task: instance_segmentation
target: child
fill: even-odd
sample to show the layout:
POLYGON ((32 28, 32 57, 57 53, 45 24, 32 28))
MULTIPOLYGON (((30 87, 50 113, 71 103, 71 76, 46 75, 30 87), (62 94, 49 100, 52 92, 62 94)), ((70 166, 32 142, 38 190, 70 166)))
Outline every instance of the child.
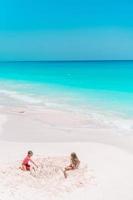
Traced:
MULTIPOLYGON (((38 169, 38 167, 35 162, 32 161, 31 158, 33 156, 33 152, 32 151, 28 151, 27 155, 24 160, 23 159, 22 166, 20 168, 21 170, 26 171, 30 171, 31 169, 30 162, 33 163, 38 169)), ((33 169, 35 170, 34 166, 33 169)))
POLYGON ((74 153, 71 153, 70 160, 70 165, 65 168, 64 173, 65 178, 67 178, 66 170, 67 171, 77 169, 78 169, 78 168, 80 164, 80 162, 76 154, 77 153, 72 152, 74 153))

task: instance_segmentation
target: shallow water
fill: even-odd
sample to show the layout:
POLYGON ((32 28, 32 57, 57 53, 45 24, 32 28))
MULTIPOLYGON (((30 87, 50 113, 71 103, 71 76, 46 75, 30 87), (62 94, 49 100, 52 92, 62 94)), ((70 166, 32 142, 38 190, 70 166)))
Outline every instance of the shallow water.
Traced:
POLYGON ((66 109, 70 111, 77 111, 86 113, 94 119, 108 121, 109 125, 111 123, 117 124, 118 127, 128 127, 128 129, 132 129, 133 109, 132 105, 133 101, 133 61, 101 61, 99 62, 12 62, 0 63, 0 105, 12 106, 29 105, 43 106, 56 109, 66 109), (124 126, 122 120, 126 120, 124 126))

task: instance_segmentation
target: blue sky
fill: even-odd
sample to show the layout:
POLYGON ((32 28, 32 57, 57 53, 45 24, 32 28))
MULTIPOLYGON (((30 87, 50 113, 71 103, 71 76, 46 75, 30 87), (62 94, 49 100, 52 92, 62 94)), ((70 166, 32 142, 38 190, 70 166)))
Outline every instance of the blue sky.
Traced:
POLYGON ((133 59, 133 1, 131 0, 77 0, 5 0, 0 2, 0 60, 74 60, 84 60, 115 59, 133 59))

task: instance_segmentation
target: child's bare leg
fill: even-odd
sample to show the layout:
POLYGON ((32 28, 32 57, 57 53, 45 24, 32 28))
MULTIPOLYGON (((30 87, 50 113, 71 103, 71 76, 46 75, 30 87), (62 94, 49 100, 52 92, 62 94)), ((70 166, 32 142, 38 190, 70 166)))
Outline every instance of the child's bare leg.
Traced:
POLYGON ((27 166, 23 165, 20 167, 18 168, 22 170, 22 171, 26 171, 26 167, 27 166))
POLYGON ((67 166, 69 167, 66 167, 64 171, 63 170, 64 176, 66 179, 67 177, 67 173, 65 172, 72 170, 73 170, 72 166, 67 166))

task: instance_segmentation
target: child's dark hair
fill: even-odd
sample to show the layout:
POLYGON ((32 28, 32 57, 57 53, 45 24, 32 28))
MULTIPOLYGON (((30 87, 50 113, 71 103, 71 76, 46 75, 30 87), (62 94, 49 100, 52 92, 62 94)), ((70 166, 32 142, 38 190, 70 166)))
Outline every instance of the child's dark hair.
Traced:
POLYGON ((28 152, 28 155, 33 155, 33 153, 30 149, 28 152))

